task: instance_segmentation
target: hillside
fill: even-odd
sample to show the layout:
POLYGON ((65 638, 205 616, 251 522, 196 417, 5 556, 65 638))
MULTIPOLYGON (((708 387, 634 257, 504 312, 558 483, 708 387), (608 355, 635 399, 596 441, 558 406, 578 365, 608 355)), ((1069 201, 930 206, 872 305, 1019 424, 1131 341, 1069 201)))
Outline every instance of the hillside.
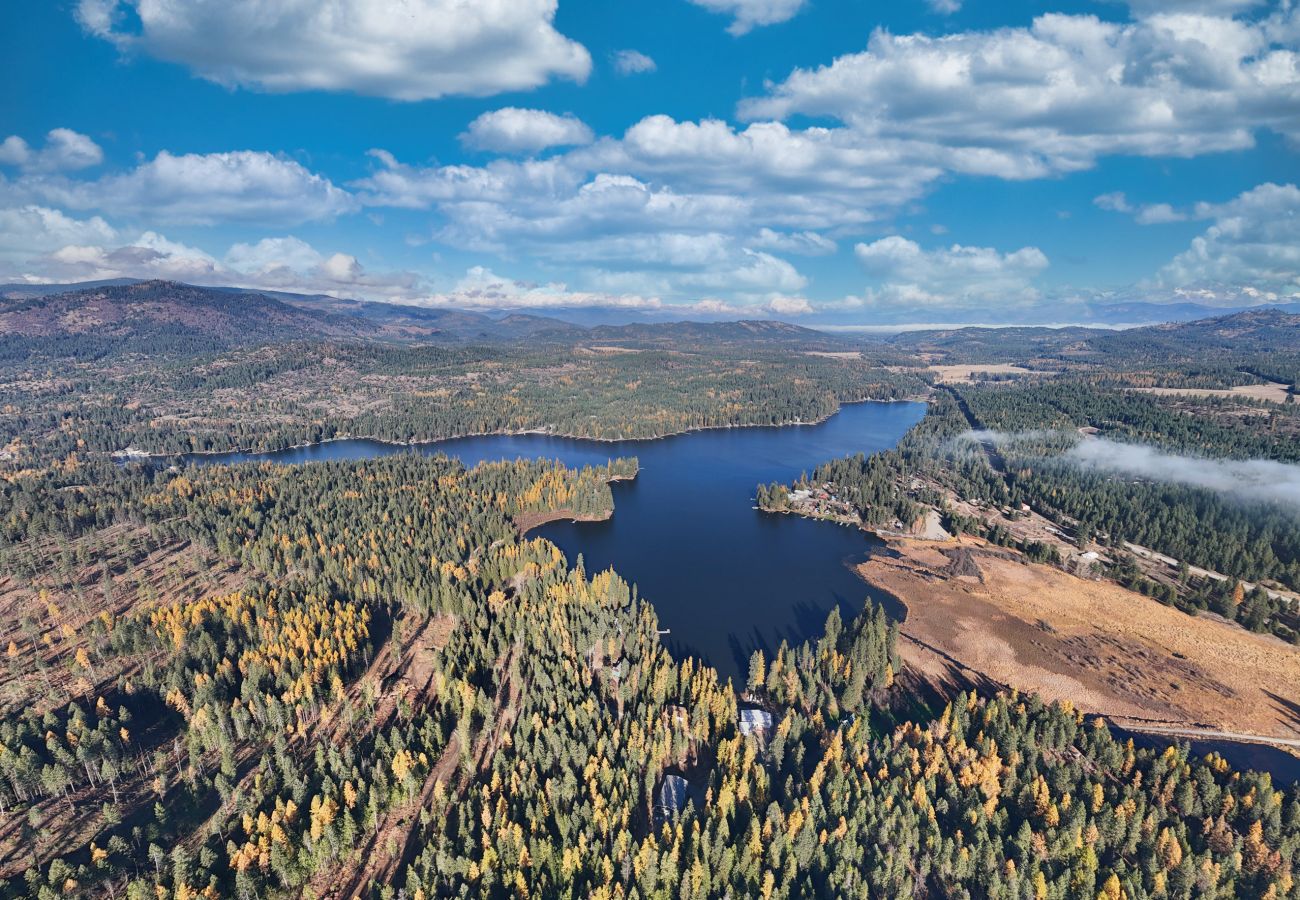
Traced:
POLYGON ((561 340, 586 333, 583 327, 541 316, 514 313, 498 318, 471 311, 273 291, 251 291, 230 287, 204 287, 166 281, 120 280, 76 285, 0 285, 0 336, 55 340, 59 345, 76 347, 81 336, 96 345, 157 341, 158 346, 200 350, 216 347, 317 339, 350 339, 419 342, 435 341, 502 342, 540 338, 561 340))
POLYGON ((625 342, 639 345, 672 347, 684 344, 707 344, 713 347, 730 344, 818 347, 846 349, 854 343, 850 340, 808 328, 779 321, 757 320, 743 320, 732 322, 691 322, 641 323, 597 326, 589 330, 586 336, 588 340, 604 342, 625 342))
POLYGON ((585 333, 583 327, 547 317, 521 313, 513 313, 497 318, 481 313, 458 309, 425 307, 408 304, 371 301, 316 295, 277 293, 271 295, 289 305, 299 309, 354 318, 374 326, 383 337, 401 340, 422 340, 431 337, 469 341, 510 341, 537 337, 560 338, 585 333))
POLYGON ((915 354, 927 361, 941 360, 951 363, 976 363, 1026 360, 1038 356, 1056 354, 1080 345, 1087 340, 1107 334, 1104 330, 1079 327, 1061 328, 1037 327, 1003 327, 997 328, 966 327, 950 329, 907 332, 882 339, 890 346, 900 351, 915 354))
POLYGON ((377 326, 352 317, 301 309, 259 293, 222 291, 163 281, 152 281, 123 285, 110 285, 66 293, 0 300, 0 336, 34 339, 53 339, 74 352, 78 346, 103 346, 107 344, 144 349, 199 349, 205 346, 227 346, 309 338, 368 338, 377 335, 377 326))
POLYGON ((1300 345, 1300 314, 1270 307, 1239 312, 1190 322, 1155 325, 1107 335, 1094 339, 1095 347, 1108 350, 1134 347, 1189 352, 1207 351, 1256 352, 1294 352, 1300 345))

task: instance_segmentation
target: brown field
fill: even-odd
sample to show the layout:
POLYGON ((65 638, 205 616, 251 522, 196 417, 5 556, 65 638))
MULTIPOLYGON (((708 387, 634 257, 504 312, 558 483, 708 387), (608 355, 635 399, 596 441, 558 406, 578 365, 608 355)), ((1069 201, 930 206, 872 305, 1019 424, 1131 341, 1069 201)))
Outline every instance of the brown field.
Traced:
POLYGON ((1132 389, 1139 392, 1165 396, 1217 397, 1261 400, 1278 403, 1285 403, 1288 395, 1288 384, 1268 382, 1264 384, 1239 386, 1227 389, 1162 388, 1158 387, 1132 389))
POLYGON ((805 351, 805 355, 827 358, 838 359, 862 359, 862 354, 858 351, 805 351))
POLYGON ((598 354, 633 354, 643 352, 641 349, 614 345, 593 345, 586 348, 582 348, 598 354))
POLYGON ((909 609, 901 629, 900 652, 907 666, 933 682, 993 684, 1039 693, 1052 700, 1068 700, 1084 712, 1292 740, 1300 736, 1300 651, 1276 638, 1254 634, 1209 615, 1193 617, 1110 583, 1084 580, 1046 566, 1025 563, 1016 553, 969 540, 942 545, 891 539, 892 559, 880 554, 858 568, 865 579, 899 597, 909 609))
POLYGON ((1031 370, 1012 364, 954 364, 952 365, 931 365, 927 367, 928 371, 936 373, 940 383, 970 383, 975 374, 1003 374, 1024 375, 1033 374, 1031 370))

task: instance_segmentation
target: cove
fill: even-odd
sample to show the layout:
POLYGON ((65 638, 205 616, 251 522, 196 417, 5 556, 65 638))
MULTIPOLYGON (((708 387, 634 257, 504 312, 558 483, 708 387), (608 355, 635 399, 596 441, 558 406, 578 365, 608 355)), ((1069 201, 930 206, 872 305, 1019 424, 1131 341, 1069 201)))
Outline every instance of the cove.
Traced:
POLYGON ((722 676, 744 680, 752 651, 761 648, 770 656, 783 640, 793 644, 820 636, 828 612, 837 604, 847 620, 859 612, 868 596, 898 612, 897 603, 859 578, 850 567, 881 545, 862 530, 785 515, 761 513, 752 504, 757 483, 788 482, 822 462, 855 453, 869 454, 891 448, 925 414, 923 402, 864 402, 843 406, 838 413, 818 424, 710 429, 650 440, 604 442, 534 434, 472 436, 409 446, 359 439, 341 440, 261 454, 232 453, 190 457, 197 465, 262 460, 287 463, 359 459, 413 451, 457 457, 469 468, 482 461, 521 458, 557 459, 571 467, 601 463, 618 456, 638 456, 641 470, 635 481, 613 484, 614 515, 604 522, 552 522, 532 532, 556 543, 573 564, 581 557, 588 573, 612 567, 655 606, 666 646, 677 656, 691 655, 717 668, 722 676))

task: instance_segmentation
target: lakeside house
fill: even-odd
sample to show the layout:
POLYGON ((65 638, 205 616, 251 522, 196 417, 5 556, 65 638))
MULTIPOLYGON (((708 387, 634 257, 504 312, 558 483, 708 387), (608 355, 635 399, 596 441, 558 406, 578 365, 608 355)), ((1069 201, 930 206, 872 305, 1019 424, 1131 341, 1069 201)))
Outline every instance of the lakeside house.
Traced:
POLYGON ((766 737, 771 731, 773 723, 773 717, 768 711, 757 708, 744 708, 739 711, 739 729, 742 735, 766 737))

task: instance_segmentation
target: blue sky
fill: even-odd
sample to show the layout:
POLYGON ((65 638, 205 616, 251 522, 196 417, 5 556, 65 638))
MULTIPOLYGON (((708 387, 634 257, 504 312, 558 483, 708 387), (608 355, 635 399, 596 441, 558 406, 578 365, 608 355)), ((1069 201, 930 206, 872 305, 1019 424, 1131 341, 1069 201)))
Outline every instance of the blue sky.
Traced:
POLYGON ((851 0, 485 0, 469 5, 446 0, 68 0, 0 9, 0 281, 67 281, 116 276, 157 277, 480 309, 605 307, 658 315, 770 315, 813 323, 1082 321, 1111 301, 1186 301, 1226 306, 1300 298, 1300 53, 1300 13, 1288 2, 1156 0, 1094 4, 916 0, 884 5, 851 0))

